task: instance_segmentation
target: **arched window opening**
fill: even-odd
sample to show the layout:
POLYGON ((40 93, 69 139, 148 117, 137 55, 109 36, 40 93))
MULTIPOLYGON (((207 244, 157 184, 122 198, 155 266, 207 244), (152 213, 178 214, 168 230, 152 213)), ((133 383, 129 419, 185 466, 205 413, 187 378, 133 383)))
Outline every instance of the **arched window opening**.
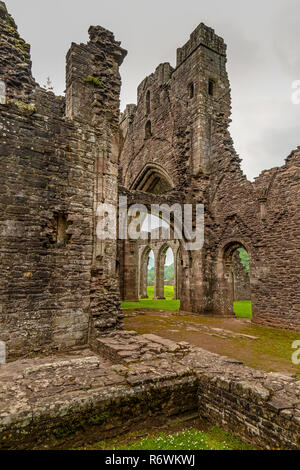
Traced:
POLYGON ((214 80, 210 79, 208 85, 208 92, 210 96, 214 96, 215 87, 215 83, 214 80))
POLYGON ((175 269, 174 274, 174 299, 179 300, 180 300, 181 296, 181 269, 183 265, 183 262, 181 248, 179 248, 176 255, 176 260, 174 260, 174 265, 175 269))
POLYGON ((151 138, 152 134, 152 127, 150 119, 149 121, 147 121, 145 128, 145 139, 147 139, 151 138))
POLYGON ((56 225, 56 240, 57 246, 61 248, 66 246, 69 242, 72 236, 68 233, 68 229, 71 224, 72 223, 68 221, 68 217, 67 214, 63 213, 59 213, 54 216, 56 225))
POLYGON ((169 221, 163 219, 162 217, 149 214, 145 219, 142 225, 142 232, 149 236, 144 236, 139 248, 139 264, 137 272, 138 288, 138 296, 143 306, 160 310, 180 310, 181 281, 181 273, 182 269, 181 262, 182 257, 181 254, 180 241, 172 239, 172 227, 169 221))
POLYGON ((171 300, 174 299, 174 294, 175 294, 174 290, 175 284, 175 275, 174 277, 175 272, 174 257, 173 250, 169 247, 165 255, 164 268, 164 296, 167 300, 171 300))
POLYGON ((163 167, 159 165, 148 164, 136 178, 132 185, 130 189, 151 193, 156 194, 163 194, 168 192, 174 188, 174 184, 172 180, 169 175, 163 167))
POLYGON ((168 244, 164 244, 159 251, 158 255, 157 264, 156 294, 157 299, 161 300, 166 299, 170 300, 174 298, 174 258, 173 251, 168 244), (171 283, 171 285, 166 285, 171 283))
MULTIPOLYGON (((151 214, 147 214, 143 223, 142 228, 142 232, 146 232, 150 233, 155 231, 159 229, 159 228, 163 229, 167 229, 169 228, 169 224, 167 223, 162 219, 156 216, 151 214)), ((158 235, 154 233, 153 232, 153 237, 154 239, 154 235, 158 235)))
POLYGON ((153 251, 151 250, 148 256, 147 269, 147 297, 145 298, 148 298, 152 300, 154 297, 154 293, 155 285, 154 287, 155 277, 155 260, 153 251))
POLYGON ((146 94, 146 113, 147 115, 150 114, 151 108, 151 94, 149 89, 146 94))
POLYGON ((236 316, 240 318, 252 318, 251 292, 250 277, 250 261, 248 251, 239 243, 235 243, 227 247, 224 254, 225 280, 227 284, 228 309, 232 308, 236 316))
POLYGON ((192 99, 194 96, 195 89, 194 88, 194 84, 195 83, 191 82, 188 87, 189 98, 192 99))

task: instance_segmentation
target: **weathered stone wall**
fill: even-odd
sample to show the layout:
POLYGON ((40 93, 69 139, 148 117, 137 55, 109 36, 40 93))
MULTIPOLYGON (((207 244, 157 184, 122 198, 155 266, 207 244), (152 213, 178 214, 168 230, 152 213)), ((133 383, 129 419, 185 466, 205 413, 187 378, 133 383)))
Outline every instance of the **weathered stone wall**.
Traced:
POLYGON ((226 264, 230 262, 231 253, 236 248, 245 247, 249 255, 250 265, 251 298, 253 305, 253 321, 264 325, 300 330, 299 291, 296 286, 299 278, 297 253, 300 245, 299 216, 299 179, 300 153, 298 149, 287 158, 284 166, 266 171, 251 184, 240 170, 240 160, 234 151, 233 146, 224 117, 220 116, 215 119, 213 132, 214 172, 211 178, 211 193, 207 211, 209 231, 207 241, 211 251, 211 264, 210 269, 213 273, 212 290, 208 292, 213 301, 212 307, 215 311, 226 312, 231 307, 230 291, 231 283, 226 274, 226 264))
MULTIPOLYGON (((138 301, 139 297, 140 265, 140 258, 139 247, 144 244, 144 240, 136 240, 129 239, 125 240, 119 240, 118 245, 119 274, 121 295, 122 299, 129 301, 138 301)), ((175 204, 181 197, 181 191, 171 190, 166 193, 158 195, 152 193, 134 190, 129 190, 120 185, 119 186, 119 195, 126 199, 128 208, 135 204, 143 204, 150 215, 151 211, 151 203, 159 206, 163 204, 175 204)), ((178 245, 179 249, 180 242, 177 239, 170 242, 173 246, 178 245)), ((162 240, 158 241, 157 248, 159 248, 164 244, 162 240)), ((173 233, 174 223, 171 223, 171 234, 173 233)), ((178 277, 177 284, 180 288, 179 283, 180 281, 178 277)), ((180 250, 176 250, 178 255, 180 250)))
POLYGON ((6 342, 9 357, 41 352, 50 349, 62 349, 86 343, 97 334, 97 330, 119 325, 122 317, 115 269, 116 245, 111 243, 98 244, 96 233, 96 207, 101 202, 117 201, 119 92, 121 83, 118 68, 125 54, 110 32, 98 27, 91 27, 89 44, 82 45, 73 44, 67 58, 67 108, 64 99, 42 89, 32 80, 29 49, 19 37, 15 24, 1 2, 0 14, 1 56, 0 78, 7 84, 7 98, 5 104, 0 105, 0 240, 0 293, 0 339, 6 342))
POLYGON ((135 332, 125 332, 109 333, 98 339, 98 349, 102 356, 96 356, 87 351, 67 356, 22 360, 3 366, 0 370, 0 449, 76 448, 135 430, 140 426, 144 429, 154 421, 156 426, 165 422, 170 417, 177 419, 188 413, 198 412, 200 420, 222 427, 260 449, 300 449, 300 417, 299 398, 300 384, 298 379, 279 374, 269 374, 243 366, 240 362, 182 343, 177 343, 151 334, 138 336, 135 332))
POLYGON ((60 349, 95 341, 100 330, 122 326, 118 276, 124 298, 136 300, 138 269, 135 241, 120 242, 118 248, 115 241, 97 239, 97 224, 104 214, 95 214, 100 203, 107 202, 117 207, 118 192, 127 196, 129 206, 138 201, 149 206, 153 203, 205 203, 205 247, 199 252, 182 252, 179 269, 181 307, 186 311, 232 315, 233 294, 231 271, 234 248, 245 247, 250 255, 251 273, 251 297, 255 322, 299 330, 298 252, 299 248, 299 162, 300 148, 291 154, 283 167, 266 171, 251 184, 243 174, 228 129, 230 121, 230 91, 226 68, 226 46, 213 30, 202 24, 194 31, 186 45, 178 51, 176 69, 164 63, 138 87, 138 105, 128 105, 119 125, 120 65, 126 53, 110 32, 100 27, 91 27, 89 44, 72 44, 67 56, 66 99, 45 91, 36 84, 31 73, 30 48, 19 35, 14 22, 2 1, 0 7, 0 81, 5 84, 5 94, 0 101, 0 232, 0 292, 0 308, 1 340, 7 342, 9 356, 33 353, 55 348, 60 349), (122 150, 119 166, 120 143, 122 150))
POLYGON ((199 350, 195 351, 183 361, 194 367, 199 381, 198 395, 199 417, 206 419, 211 423, 222 427, 230 432, 260 449, 278 450, 299 449, 300 444, 299 433, 300 416, 298 395, 300 382, 295 378, 283 374, 273 373, 269 374, 243 366, 242 363, 199 350))
POLYGON ((0 49, 0 67, 1 75, 0 79, 5 82, 7 97, 8 99, 15 98, 21 99, 24 102, 28 102, 34 86, 36 85, 31 73, 31 68, 30 45, 23 40, 18 33, 16 24, 13 18, 8 13, 4 2, 0 1, 0 30, 1 34, 0 49))
POLYGON ((215 35, 214 31, 202 24, 193 33, 185 46, 178 50, 176 69, 163 63, 139 85, 137 106, 130 105, 122 117, 121 126, 124 142, 120 160, 122 169, 119 181, 128 189, 164 195, 166 199, 170 195, 170 205, 174 203, 172 196, 177 195, 176 203, 203 203, 205 207, 205 244, 202 250, 182 254, 181 277, 181 306, 183 310, 204 314, 233 315, 234 290, 232 273, 233 253, 238 248, 244 248, 249 252, 251 272, 250 277, 253 311, 253 322, 290 329, 300 329, 299 276, 299 255, 300 241, 299 218, 299 166, 300 148, 292 153, 282 167, 263 172, 253 183, 249 182, 240 167, 241 160, 235 151, 229 131, 231 109, 230 88, 226 70, 226 47, 222 39, 215 35), (151 136, 147 130, 147 122, 151 122, 151 136))

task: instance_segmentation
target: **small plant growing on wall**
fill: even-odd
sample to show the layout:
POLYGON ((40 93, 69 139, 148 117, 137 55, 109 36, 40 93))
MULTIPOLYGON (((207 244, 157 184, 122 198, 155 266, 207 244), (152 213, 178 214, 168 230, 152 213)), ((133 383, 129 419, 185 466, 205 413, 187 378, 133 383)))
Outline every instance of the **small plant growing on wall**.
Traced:
POLYGON ((101 87, 102 85, 102 84, 99 79, 98 79, 95 77, 90 75, 90 76, 87 77, 83 80, 85 84, 89 84, 94 86, 97 87, 101 87))

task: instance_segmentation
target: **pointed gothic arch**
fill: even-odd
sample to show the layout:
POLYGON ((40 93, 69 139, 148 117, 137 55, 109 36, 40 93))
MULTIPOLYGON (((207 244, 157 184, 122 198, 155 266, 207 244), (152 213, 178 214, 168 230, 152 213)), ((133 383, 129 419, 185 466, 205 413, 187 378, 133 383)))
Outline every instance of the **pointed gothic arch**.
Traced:
POLYGON ((130 189, 157 194, 165 193, 173 189, 175 186, 172 180, 168 174, 163 167, 157 164, 150 163, 146 165, 134 181, 130 189))

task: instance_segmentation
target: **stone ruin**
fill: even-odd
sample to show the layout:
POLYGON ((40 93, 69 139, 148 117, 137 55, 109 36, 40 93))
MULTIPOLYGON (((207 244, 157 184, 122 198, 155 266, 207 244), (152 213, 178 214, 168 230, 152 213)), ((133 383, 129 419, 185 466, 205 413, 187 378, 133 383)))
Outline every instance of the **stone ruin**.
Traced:
POLYGON ((0 127, 1 131, 0 154, 1 193, 0 197, 1 279, 0 318, 1 340, 6 342, 9 356, 21 356, 87 344, 100 330, 122 326, 122 315, 116 269, 117 241, 101 243, 95 233, 95 214, 97 205, 104 201, 116 205, 118 194, 119 126, 119 98, 121 82, 119 68, 126 54, 111 32, 99 27, 91 27, 89 31, 90 41, 86 44, 72 44, 67 56, 66 82, 66 97, 58 97, 38 86, 32 77, 29 45, 19 36, 15 23, 1 1, 0 6, 0 77, 6 86, 6 103, 0 106, 0 127))
MULTIPOLYGON (((182 245, 178 254, 181 310, 206 315, 232 315, 236 279, 241 279, 242 296, 251 297, 253 309, 253 322, 280 328, 300 330, 300 310, 298 282, 300 234, 299 225, 299 179, 300 147, 289 155, 282 167, 265 171, 253 182, 248 181, 240 166, 241 160, 235 151, 229 131, 231 109, 230 86, 226 69, 226 46, 223 40, 204 24, 200 24, 192 34, 188 42, 177 51, 177 62, 174 69, 169 63, 160 64, 153 74, 145 78, 138 88, 137 105, 129 105, 121 117, 122 136, 120 162, 120 193, 127 196, 129 203, 158 204, 205 204, 205 243, 202 250, 186 252, 182 245), (245 287, 246 279, 243 273, 235 274, 235 254, 240 247, 247 250, 250 260, 250 287, 245 287)), ((125 275, 121 277, 122 292, 128 300, 138 299, 139 285, 138 266, 142 264, 138 247, 129 239, 119 251, 125 275)))
POLYGON ((163 204, 203 203, 205 208, 205 244, 201 251, 186 251, 182 245, 177 249, 178 285, 182 310, 200 314, 233 315, 234 281, 234 254, 240 246, 247 250, 250 260, 250 280, 254 323, 296 330, 300 330, 299 251, 299 165, 300 147, 291 153, 282 167, 265 171, 251 184, 243 173, 228 130, 231 111, 230 86, 226 70, 226 44, 209 28, 201 23, 183 47, 178 49, 176 68, 164 62, 138 86, 138 105, 128 105, 124 113, 119 115, 119 99, 121 83, 119 68, 126 54, 111 32, 101 27, 90 27, 88 44, 72 44, 67 56, 65 97, 58 97, 38 86, 31 74, 30 46, 20 37, 15 22, 0 2, 0 78, 5 96, 0 107, 0 157, 1 191, 0 195, 1 279, 0 317, 1 340, 6 342, 9 357, 15 357, 93 343, 98 334, 105 330, 122 327, 121 297, 132 301, 139 298, 138 266, 142 264, 139 241, 100 240, 96 235, 97 205, 104 202, 118 206, 118 196, 127 196, 128 203, 163 204))
MULTIPOLYGON (((30 433, 44 434, 39 420, 46 416, 54 430, 71 414, 75 430, 74 413, 84 413, 84 406, 106 407, 124 401, 124 410, 134 395, 160 394, 156 412, 171 395, 174 413, 182 409, 184 396, 186 410, 194 410, 200 392, 200 412, 231 431, 237 428, 245 439, 258 445, 275 446, 279 434, 284 448, 299 448, 299 382, 286 377, 274 377, 245 368, 240 363, 194 348, 151 337, 136 338, 134 333, 122 332, 123 322, 121 299, 138 300, 145 286, 138 272, 144 273, 145 255, 153 242, 130 240, 100 240, 96 233, 98 204, 106 202, 117 208, 119 196, 127 197, 128 204, 205 204, 205 244, 201 251, 187 252, 181 242, 157 243, 158 263, 155 269, 159 277, 166 248, 172 244, 176 254, 176 297, 181 299, 181 309, 194 314, 232 316, 237 278, 244 287, 238 296, 250 297, 249 286, 236 258, 238 248, 246 249, 250 259, 250 284, 254 323, 300 331, 299 248, 299 183, 300 147, 290 154, 282 167, 265 171, 251 183, 243 173, 229 131, 231 111, 230 86, 226 69, 226 44, 210 27, 200 24, 183 47, 178 49, 176 67, 163 63, 139 85, 137 105, 128 105, 121 116, 119 111, 121 79, 119 68, 127 54, 111 32, 99 26, 90 27, 88 44, 72 44, 67 55, 65 98, 40 87, 32 77, 30 47, 21 37, 4 3, 0 1, 0 257, 0 339, 10 363, 1 370, 0 434, 5 440, 12 429, 23 446, 30 413, 30 433), (83 350, 82 356, 55 362, 55 353, 72 351, 83 350), (14 375, 13 359, 23 358, 24 372, 14 375), (109 361, 122 363, 117 367, 110 362, 101 364, 91 351, 101 354, 109 361), (143 361, 131 367, 132 354, 143 361), (31 358, 53 354, 51 361, 31 358), (55 403, 52 393, 67 397, 55 403), (242 414, 248 425, 240 429, 242 414), (151 363, 157 354, 161 354, 159 362, 151 363), (19 410, 13 407, 18 396, 19 410)), ((144 417, 146 402, 141 400, 140 416, 144 417)))

